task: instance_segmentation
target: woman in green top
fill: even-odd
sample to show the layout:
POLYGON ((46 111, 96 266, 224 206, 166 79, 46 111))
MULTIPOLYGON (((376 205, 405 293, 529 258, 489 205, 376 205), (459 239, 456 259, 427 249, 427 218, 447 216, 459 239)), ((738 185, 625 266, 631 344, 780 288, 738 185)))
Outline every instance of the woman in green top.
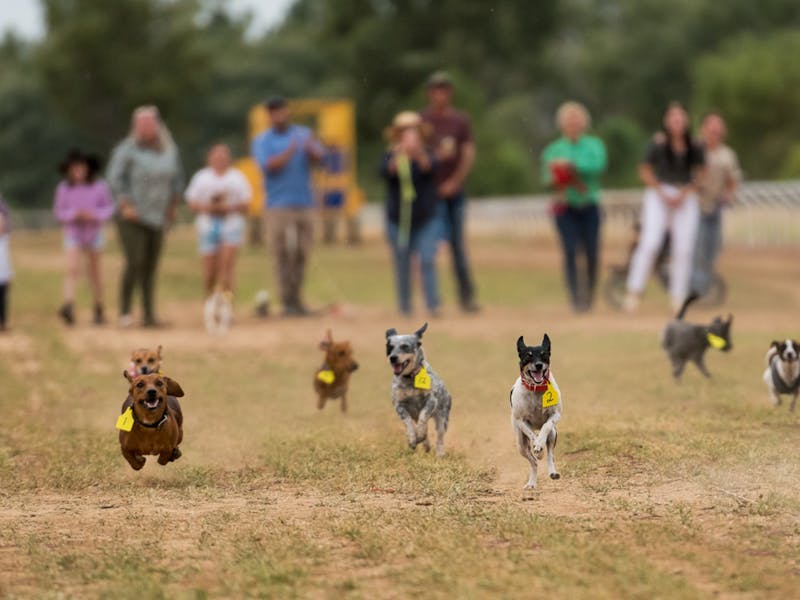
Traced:
POLYGON ((599 138, 584 134, 590 123, 590 115, 584 106, 576 102, 566 102, 559 107, 556 118, 562 136, 547 146, 542 153, 542 180, 555 194, 552 208, 564 253, 564 270, 573 308, 577 313, 591 309, 597 277, 601 217, 598 204, 600 199, 600 177, 606 168, 606 152, 604 144, 599 138), (586 273, 579 276, 577 265, 577 256, 580 251, 585 255, 586 273))
POLYGON ((175 219, 177 207, 182 197, 184 178, 178 150, 156 107, 144 106, 134 110, 130 134, 115 147, 108 168, 108 180, 117 201, 117 220, 120 239, 126 262, 122 277, 120 301, 120 326, 129 327, 132 323, 131 304, 134 287, 141 286, 143 300, 143 325, 147 327, 159 326, 154 309, 154 291, 156 270, 162 247, 164 229, 175 219))

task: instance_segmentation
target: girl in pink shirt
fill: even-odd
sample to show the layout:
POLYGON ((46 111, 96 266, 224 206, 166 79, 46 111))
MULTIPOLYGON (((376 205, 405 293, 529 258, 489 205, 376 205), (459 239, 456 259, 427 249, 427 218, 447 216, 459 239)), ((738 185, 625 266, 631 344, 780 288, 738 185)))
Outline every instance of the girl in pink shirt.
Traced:
POLYGON ((73 325, 75 321, 74 312, 75 291, 80 270, 81 254, 86 256, 88 273, 94 300, 94 323, 98 325, 105 322, 103 308, 100 257, 104 243, 103 226, 111 217, 114 211, 114 204, 107 184, 97 177, 100 166, 98 158, 72 149, 59 167, 64 179, 56 186, 54 212, 57 219, 62 223, 66 266, 63 294, 64 302, 58 313, 67 325, 73 325))

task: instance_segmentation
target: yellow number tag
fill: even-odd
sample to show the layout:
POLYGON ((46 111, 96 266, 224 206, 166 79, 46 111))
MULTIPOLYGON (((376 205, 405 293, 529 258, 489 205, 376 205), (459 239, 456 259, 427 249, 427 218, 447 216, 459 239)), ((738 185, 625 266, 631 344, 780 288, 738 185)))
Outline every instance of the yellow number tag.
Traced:
POLYGON ((123 431, 130 432, 132 429, 134 422, 131 406, 118 417, 116 424, 116 428, 123 431))
POLYGON ((326 384, 332 384, 335 380, 335 373, 331 370, 321 370, 317 375, 317 379, 326 384))
POLYGON ((414 386, 416 389, 429 390, 431 389, 431 379, 426 369, 423 366, 417 374, 414 379, 414 386))
POLYGON ((552 383, 548 382, 547 390, 543 393, 542 398, 542 407, 545 408, 551 407, 557 405, 559 402, 559 395, 557 390, 553 387, 552 383))
POLYGON ((710 345, 714 348, 720 350, 724 349, 727 344, 726 340, 721 337, 711 333, 707 333, 707 340, 710 345))

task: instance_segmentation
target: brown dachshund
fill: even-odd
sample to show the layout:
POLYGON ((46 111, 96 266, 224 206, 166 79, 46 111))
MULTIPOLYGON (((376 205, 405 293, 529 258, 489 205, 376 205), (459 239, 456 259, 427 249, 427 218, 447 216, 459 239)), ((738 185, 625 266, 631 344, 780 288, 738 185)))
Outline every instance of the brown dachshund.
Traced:
POLYGON ((128 370, 132 376, 151 373, 159 373, 161 370, 162 354, 161 355, 162 347, 160 344, 156 350, 141 348, 133 351, 128 370))
POLYGON ((157 373, 132 376, 128 371, 123 371, 124 377, 130 382, 129 395, 123 404, 117 425, 122 454, 134 470, 142 469, 146 461, 144 455, 158 455, 158 463, 164 465, 181 457, 179 446, 183 438, 182 423, 182 411, 177 398, 184 395, 180 385, 172 379, 157 373))
POLYGON ((326 353, 324 363, 316 372, 314 378, 314 388, 318 396, 318 409, 323 409, 328 399, 341 399, 341 412, 347 412, 347 395, 351 373, 358 368, 358 363, 352 358, 353 351, 350 343, 346 341, 342 342, 334 342, 330 330, 328 330, 325 338, 318 347, 326 353))

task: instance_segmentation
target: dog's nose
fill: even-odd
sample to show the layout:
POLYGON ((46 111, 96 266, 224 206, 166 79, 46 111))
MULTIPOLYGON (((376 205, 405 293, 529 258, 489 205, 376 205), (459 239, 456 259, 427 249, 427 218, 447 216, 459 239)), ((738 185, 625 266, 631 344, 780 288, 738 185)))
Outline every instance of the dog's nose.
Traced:
POLYGON ((391 364, 395 364, 398 360, 398 358, 397 357, 392 355, 389 358, 391 364))
POLYGON ((146 391, 149 398, 155 398, 157 395, 157 391, 154 389, 150 389, 146 391))
POLYGON ((537 371, 541 371, 544 365, 540 362, 535 362, 537 363, 534 363, 535 368, 537 371))
POLYGON ((148 367, 144 366, 142 366, 141 369, 141 373, 146 375, 147 373, 148 375, 148 367))

